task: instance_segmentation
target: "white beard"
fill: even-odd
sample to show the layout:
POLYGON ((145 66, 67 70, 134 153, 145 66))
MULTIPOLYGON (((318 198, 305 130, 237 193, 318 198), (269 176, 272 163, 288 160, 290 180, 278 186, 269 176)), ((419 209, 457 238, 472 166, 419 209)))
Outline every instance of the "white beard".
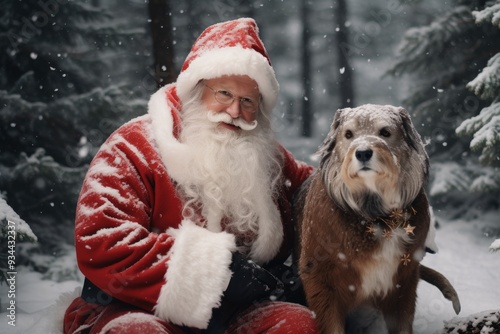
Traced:
POLYGON ((190 177, 189 181, 178 185, 178 189, 184 201, 183 216, 215 232, 225 230, 235 234, 240 251, 248 252, 260 229, 271 229, 270 225, 281 225, 279 212, 274 201, 277 184, 281 176, 281 156, 270 126, 257 125, 253 123, 243 125, 247 130, 233 131, 218 127, 219 114, 210 113, 198 102, 193 102, 184 106, 182 117, 183 128, 179 139, 189 151, 192 158, 184 167, 186 172, 190 177))

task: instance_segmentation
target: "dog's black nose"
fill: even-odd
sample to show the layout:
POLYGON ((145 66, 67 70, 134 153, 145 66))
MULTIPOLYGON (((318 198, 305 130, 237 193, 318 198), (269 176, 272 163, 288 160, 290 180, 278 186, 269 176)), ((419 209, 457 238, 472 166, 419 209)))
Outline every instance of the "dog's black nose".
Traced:
POLYGON ((373 155, 373 151, 370 149, 366 149, 362 150, 357 150, 355 154, 356 158, 361 162, 366 162, 370 160, 373 155))

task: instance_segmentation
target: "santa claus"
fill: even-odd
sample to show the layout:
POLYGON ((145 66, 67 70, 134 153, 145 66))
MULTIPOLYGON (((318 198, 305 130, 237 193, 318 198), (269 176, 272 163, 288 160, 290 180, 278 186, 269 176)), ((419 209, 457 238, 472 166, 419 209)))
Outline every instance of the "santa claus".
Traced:
POLYGON ((316 333, 317 329, 312 313, 303 306, 288 302, 287 287, 291 272, 276 271, 290 255, 293 238, 290 213, 291 195, 312 172, 311 167, 297 161, 274 138, 270 120, 279 88, 269 57, 258 35, 258 29, 254 20, 245 18, 214 25, 206 29, 196 41, 183 66, 177 81, 161 89, 150 98, 148 114, 128 122, 111 135, 94 158, 83 184, 77 208, 75 239, 78 264, 86 279, 81 297, 75 299, 65 313, 64 333, 191 333, 203 330, 214 333, 261 333, 265 332, 316 333))

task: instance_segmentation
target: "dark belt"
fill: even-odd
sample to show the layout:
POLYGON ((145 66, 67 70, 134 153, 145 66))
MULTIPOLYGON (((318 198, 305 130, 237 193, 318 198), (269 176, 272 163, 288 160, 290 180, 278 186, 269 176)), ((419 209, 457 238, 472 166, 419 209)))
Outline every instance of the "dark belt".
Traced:
POLYGON ((95 285, 89 279, 85 278, 81 296, 86 302, 91 303, 102 305, 108 305, 114 302, 119 301, 108 294, 95 285))

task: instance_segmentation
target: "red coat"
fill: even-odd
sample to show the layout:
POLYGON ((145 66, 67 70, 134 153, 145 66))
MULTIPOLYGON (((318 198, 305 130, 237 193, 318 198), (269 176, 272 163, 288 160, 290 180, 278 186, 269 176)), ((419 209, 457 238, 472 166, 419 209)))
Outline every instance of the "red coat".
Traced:
MULTIPOLYGON (((75 238, 78 263, 82 273, 101 289, 116 298, 151 312, 165 320, 176 324, 205 329, 211 316, 212 308, 217 306, 231 276, 229 268, 231 253, 236 248, 234 236, 226 232, 215 233, 182 218, 181 211, 182 205, 173 183, 184 176, 172 158, 182 159, 182 144, 177 141, 179 125, 178 111, 179 105, 173 84, 154 93, 149 104, 149 114, 135 119, 120 127, 103 145, 95 157, 84 181, 77 208, 75 238)), ((290 217, 290 197, 300 184, 310 175, 312 168, 294 159, 283 147, 283 182, 278 206, 283 220, 269 229, 265 226, 258 228, 264 235, 261 243, 256 246, 261 262, 286 259, 290 253, 293 238, 290 217)))

